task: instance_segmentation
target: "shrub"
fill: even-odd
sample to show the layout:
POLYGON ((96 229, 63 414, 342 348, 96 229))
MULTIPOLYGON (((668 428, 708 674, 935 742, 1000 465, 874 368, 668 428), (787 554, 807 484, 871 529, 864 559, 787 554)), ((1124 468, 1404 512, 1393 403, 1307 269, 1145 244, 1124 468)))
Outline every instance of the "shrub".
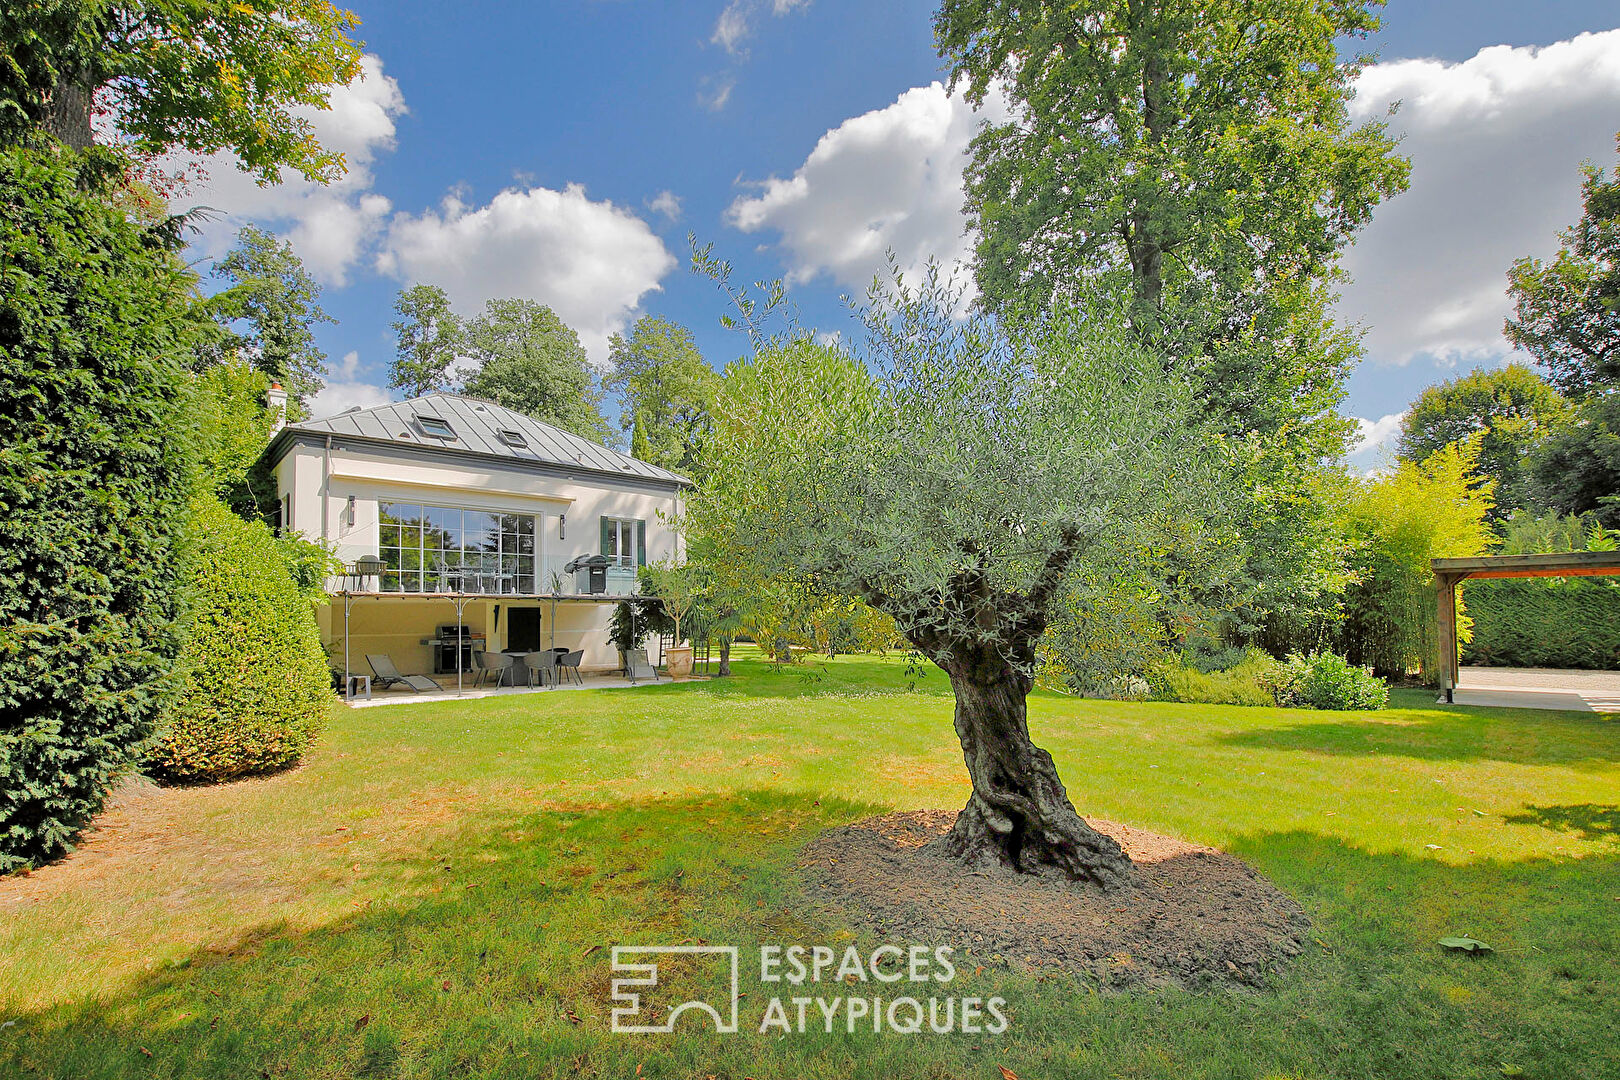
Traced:
POLYGON ((1293 654, 1264 681, 1280 706, 1340 710, 1379 710, 1387 705, 1389 693, 1387 684, 1373 674, 1370 668, 1358 667, 1332 652, 1315 652, 1308 655, 1293 654))
POLYGON ((178 692, 164 729, 149 755, 154 772, 168 780, 215 781, 274 770, 296 762, 319 731, 331 701, 329 671, 307 595, 293 577, 269 529, 263 523, 242 521, 214 498, 196 500, 192 517, 195 534, 190 601, 190 631, 181 657, 178 692))
POLYGON ((106 203, 92 174, 94 159, 51 149, 0 151, 0 456, 0 872, 42 863, 68 850, 79 830, 100 810, 112 781, 134 763, 160 712, 162 683, 177 649, 179 547, 190 468, 185 413, 188 356, 198 328, 187 301, 189 278, 161 235, 146 230, 106 203))
POLYGON ((1277 702, 1269 687, 1279 667, 1278 662, 1257 648, 1244 650, 1221 650, 1233 662, 1225 669, 1208 668, 1198 661, 1212 659, 1207 655, 1177 657, 1151 671, 1148 680, 1155 700, 1189 703, 1271 706, 1277 702))

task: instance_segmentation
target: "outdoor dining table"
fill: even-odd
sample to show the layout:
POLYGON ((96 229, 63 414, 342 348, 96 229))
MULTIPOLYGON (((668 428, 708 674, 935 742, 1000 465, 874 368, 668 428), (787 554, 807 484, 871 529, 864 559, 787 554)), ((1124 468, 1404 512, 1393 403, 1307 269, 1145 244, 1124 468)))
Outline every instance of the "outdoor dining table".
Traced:
POLYGON ((513 657, 512 672, 510 685, 533 685, 531 681, 531 672, 524 660, 530 652, 541 651, 550 651, 560 657, 568 652, 566 648, 556 647, 549 650, 520 650, 508 649, 500 650, 502 654, 513 657))

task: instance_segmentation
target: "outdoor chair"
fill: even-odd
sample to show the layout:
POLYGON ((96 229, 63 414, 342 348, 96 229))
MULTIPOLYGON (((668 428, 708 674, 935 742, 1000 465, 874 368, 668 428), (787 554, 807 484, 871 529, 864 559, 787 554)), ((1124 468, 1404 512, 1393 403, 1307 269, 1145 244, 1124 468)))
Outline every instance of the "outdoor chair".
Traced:
POLYGON ((548 652, 534 652, 524 655, 523 660, 529 671, 531 684, 545 685, 548 679, 554 686, 556 682, 558 658, 556 653, 548 652))
POLYGON ((583 680, 580 672, 583 656, 583 649, 568 652, 557 659, 559 674, 566 676, 570 674, 579 685, 583 685, 583 680))
POLYGON ((516 657, 498 652, 492 653, 485 650, 480 650, 474 653, 475 664, 478 670, 475 685, 481 686, 486 676, 493 672, 496 677, 496 686, 499 687, 504 681, 509 684, 515 682, 513 669, 516 657))
POLYGON ((402 684, 416 692, 437 691, 442 688, 433 679, 420 675, 407 675, 400 673, 389 656, 385 654, 367 654, 366 659, 374 674, 374 681, 379 688, 384 689, 395 684, 402 684))
POLYGON ((644 679, 654 681, 658 681, 656 670, 651 666, 646 649, 631 649, 625 653, 626 663, 626 676, 632 684, 644 679))

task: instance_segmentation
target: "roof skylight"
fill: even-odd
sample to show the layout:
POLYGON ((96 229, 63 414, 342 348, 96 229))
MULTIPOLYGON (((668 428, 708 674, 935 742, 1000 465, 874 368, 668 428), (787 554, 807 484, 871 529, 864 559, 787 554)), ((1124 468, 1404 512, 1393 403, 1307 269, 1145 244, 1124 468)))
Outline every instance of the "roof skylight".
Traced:
POLYGON ((508 445, 515 448, 525 448, 529 445, 526 437, 519 431, 508 429, 501 429, 498 433, 501 440, 508 445))
POLYGON ((455 431, 447 421, 435 416, 415 415, 415 421, 425 434, 439 438, 453 440, 457 438, 455 431))

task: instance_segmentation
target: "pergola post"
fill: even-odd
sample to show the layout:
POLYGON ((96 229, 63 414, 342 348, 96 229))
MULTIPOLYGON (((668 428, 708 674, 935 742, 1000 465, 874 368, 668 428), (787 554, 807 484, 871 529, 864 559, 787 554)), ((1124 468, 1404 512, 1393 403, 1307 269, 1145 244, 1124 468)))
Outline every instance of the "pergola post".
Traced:
POLYGON ((1439 653, 1441 662, 1440 685, 1443 701, 1448 704, 1454 703, 1454 692, 1460 675, 1459 662, 1456 592, 1460 577, 1443 573, 1436 575, 1438 614, 1439 653))

